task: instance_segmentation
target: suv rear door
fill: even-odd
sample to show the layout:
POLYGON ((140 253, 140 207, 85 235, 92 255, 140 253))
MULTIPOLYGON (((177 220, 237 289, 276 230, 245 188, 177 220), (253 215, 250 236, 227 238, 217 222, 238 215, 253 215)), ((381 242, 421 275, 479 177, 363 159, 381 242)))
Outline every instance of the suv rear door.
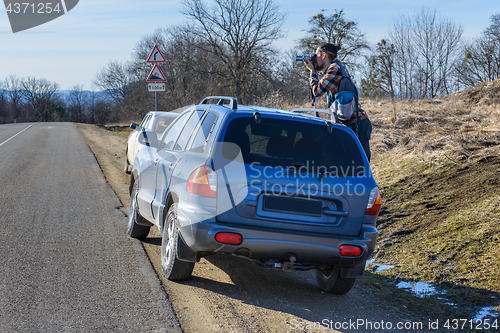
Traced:
POLYGON ((234 117, 228 125, 221 147, 214 152, 214 166, 218 174, 217 220, 221 222, 299 232, 311 232, 355 236, 359 235, 370 191, 376 184, 372 177, 366 157, 361 152, 362 148, 350 129, 340 125, 326 124, 309 118, 278 115, 261 116, 260 122, 255 121, 254 117, 234 117))

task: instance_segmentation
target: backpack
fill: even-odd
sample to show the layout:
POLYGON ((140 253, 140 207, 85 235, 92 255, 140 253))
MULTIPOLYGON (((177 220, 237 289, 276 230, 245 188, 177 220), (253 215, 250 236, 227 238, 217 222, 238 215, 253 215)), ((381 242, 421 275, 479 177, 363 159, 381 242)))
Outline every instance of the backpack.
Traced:
POLYGON ((343 65, 337 60, 335 62, 339 65, 342 74, 342 78, 338 85, 338 93, 334 95, 335 99, 333 103, 332 103, 330 107, 339 120, 343 121, 347 121, 351 118, 353 113, 358 110, 358 93, 357 89, 355 85, 352 81, 350 75, 346 71, 343 65))

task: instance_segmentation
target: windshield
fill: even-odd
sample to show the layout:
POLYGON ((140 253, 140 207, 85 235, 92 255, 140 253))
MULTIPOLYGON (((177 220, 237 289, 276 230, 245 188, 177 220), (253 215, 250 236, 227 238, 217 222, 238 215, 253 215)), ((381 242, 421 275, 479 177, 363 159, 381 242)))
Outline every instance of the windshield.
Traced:
POLYGON ((245 164, 252 164, 305 171, 309 173, 324 173, 339 174, 341 170, 353 170, 351 175, 359 176, 364 175, 364 163, 359 149, 354 139, 346 131, 333 126, 330 134, 326 125, 295 120, 262 117, 258 124, 253 117, 236 117, 229 124, 224 139, 222 153, 225 158, 232 160, 240 153, 245 164), (237 151, 232 147, 239 146, 237 151))
POLYGON ((156 122, 154 131, 157 132, 161 133, 172 123, 175 118, 163 117, 159 117, 156 122))

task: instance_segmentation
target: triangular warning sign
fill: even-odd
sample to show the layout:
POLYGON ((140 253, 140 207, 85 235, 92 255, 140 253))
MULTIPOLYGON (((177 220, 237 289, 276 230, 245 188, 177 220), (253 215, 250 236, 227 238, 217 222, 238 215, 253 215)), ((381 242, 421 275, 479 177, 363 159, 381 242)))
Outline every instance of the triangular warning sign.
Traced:
POLYGON ((165 58, 164 57, 157 46, 158 45, 155 45, 149 56, 147 60, 148 63, 157 63, 166 62, 165 58))
POLYGON ((148 77, 146 81, 149 82, 166 82, 166 78, 165 77, 158 66, 158 65, 155 64, 148 77))

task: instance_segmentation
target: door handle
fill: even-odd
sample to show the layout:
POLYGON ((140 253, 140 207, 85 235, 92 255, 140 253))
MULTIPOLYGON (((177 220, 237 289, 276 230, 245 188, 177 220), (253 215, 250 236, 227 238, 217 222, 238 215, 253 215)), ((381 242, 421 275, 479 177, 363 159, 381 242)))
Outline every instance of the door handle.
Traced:
POLYGON ((173 161, 169 166, 168 170, 171 171, 172 168, 174 164, 173 161))
POLYGON ((157 158, 154 162, 155 167, 158 163, 160 159, 161 158, 157 158))

